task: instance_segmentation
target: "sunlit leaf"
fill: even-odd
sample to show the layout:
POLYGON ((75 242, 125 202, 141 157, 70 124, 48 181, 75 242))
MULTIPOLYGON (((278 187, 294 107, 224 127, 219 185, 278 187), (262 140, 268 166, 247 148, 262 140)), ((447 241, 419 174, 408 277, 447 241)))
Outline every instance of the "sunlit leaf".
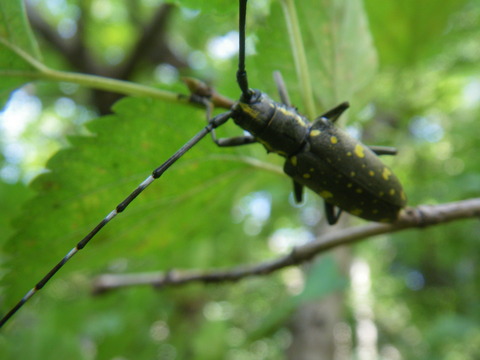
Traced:
POLYGON ((40 56, 38 46, 33 36, 25 14, 24 2, 20 0, 13 0, 11 1, 0 1, 0 74, 2 77, 0 84, 0 104, 3 105, 12 90, 25 82, 25 78, 21 74, 24 72, 31 72, 35 69, 22 57, 21 53, 27 54, 25 55, 39 60, 40 56))
MULTIPOLYGON (((303 44, 307 57, 309 77, 317 106, 317 115, 343 101, 355 101, 354 95, 368 85, 375 73, 377 65, 376 54, 368 28, 368 23, 361 1, 328 1, 320 2, 312 0, 293 2, 298 16, 303 44)), ((259 30, 260 42, 256 45, 259 54, 255 60, 255 67, 253 71, 262 73, 265 80, 263 84, 251 84, 255 87, 267 88, 271 95, 275 93, 271 74, 273 70, 281 71, 285 79, 294 103, 301 109, 305 105, 300 97, 299 80, 294 64, 292 53, 294 44, 289 43, 289 37, 285 23, 285 7, 282 12, 279 2, 272 5, 272 15, 267 24, 259 30)))

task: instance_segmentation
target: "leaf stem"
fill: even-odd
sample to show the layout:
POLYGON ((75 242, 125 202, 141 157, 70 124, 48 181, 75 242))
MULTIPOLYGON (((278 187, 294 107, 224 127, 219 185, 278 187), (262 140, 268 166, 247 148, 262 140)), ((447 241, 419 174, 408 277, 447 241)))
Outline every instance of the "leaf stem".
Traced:
POLYGON ((312 88, 306 55, 297 15, 294 0, 282 0, 281 3, 284 14, 295 64, 296 71, 300 84, 300 89, 305 111, 308 117, 312 119, 316 117, 317 113, 315 107, 312 88))
POLYGON ((188 100, 182 98, 176 93, 147 86, 127 81, 115 79, 94 75, 70 72, 55 70, 48 67, 21 49, 0 37, 0 43, 12 51, 34 69, 28 70, 5 70, 0 72, 0 76, 10 76, 23 77, 31 79, 40 79, 52 81, 67 82, 74 83, 79 85, 101 90, 109 91, 126 95, 133 96, 151 97, 165 101, 174 102, 185 102, 188 100))
POLYGON ((44 79, 74 83, 79 85, 102 90, 109 91, 126 95, 135 96, 150 97, 172 102, 178 101, 180 100, 178 94, 168 91, 162 90, 147 86, 127 81, 120 80, 93 75, 69 72, 54 70, 46 67, 42 74, 44 79))

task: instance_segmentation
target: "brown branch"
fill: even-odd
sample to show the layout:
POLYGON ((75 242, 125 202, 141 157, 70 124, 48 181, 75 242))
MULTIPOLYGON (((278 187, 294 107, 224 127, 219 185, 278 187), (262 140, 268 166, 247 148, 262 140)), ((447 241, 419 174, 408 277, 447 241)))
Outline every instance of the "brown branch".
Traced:
MULTIPOLYGON (((81 15, 77 21, 77 31, 72 39, 63 39, 53 27, 41 16, 37 13, 35 7, 27 6, 28 17, 33 29, 62 56, 69 65, 78 72, 103 76, 123 80, 130 80, 134 77, 135 71, 147 64, 169 64, 177 68, 188 68, 188 63, 171 49, 167 37, 167 32, 174 5, 170 4, 162 4, 156 11, 146 25, 137 24, 139 31, 139 36, 134 46, 127 55, 125 61, 116 66, 109 66, 103 65, 97 61, 89 49, 84 37, 85 27, 88 22, 87 16, 88 12, 82 9, 81 15)), ((110 113, 112 104, 124 95, 93 89, 92 102, 102 115, 110 113)))
POLYGON ((251 276, 265 275, 289 266, 296 265, 307 261, 320 254, 340 246, 352 244, 376 235, 395 232, 411 228, 421 228, 446 223, 457 220, 480 217, 480 197, 467 200, 436 205, 423 205, 413 208, 407 208, 401 214, 397 222, 390 224, 370 223, 365 225, 343 229, 319 236, 315 241, 295 248, 287 255, 268 261, 253 265, 246 265, 223 270, 173 270, 166 272, 161 272, 119 275, 107 274, 99 276, 94 282, 94 293, 98 294, 124 287, 146 285, 157 287, 182 285, 193 282, 214 283, 238 281, 243 278, 251 276))

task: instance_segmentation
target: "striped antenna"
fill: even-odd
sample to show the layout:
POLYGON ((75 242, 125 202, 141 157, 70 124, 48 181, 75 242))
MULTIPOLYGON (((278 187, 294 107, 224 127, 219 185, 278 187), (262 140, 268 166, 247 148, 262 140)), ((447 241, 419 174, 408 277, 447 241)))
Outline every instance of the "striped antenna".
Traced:
POLYGON ((247 0, 240 0, 239 3, 239 61, 237 73, 237 82, 242 92, 242 101, 247 102, 251 99, 252 93, 248 86, 248 82, 247 75, 245 67, 245 38, 246 18, 247 0))
MULTIPOLYGON (((200 141, 204 137, 211 132, 217 127, 225 123, 231 117, 231 112, 227 112, 218 115, 209 121, 207 125, 185 144, 166 161, 152 172, 140 185, 120 203, 83 238, 75 247, 70 250, 60 262, 56 265, 30 290, 24 296, 10 311, 1 318, 0 323, 0 328, 36 293, 43 288, 50 279, 79 251, 83 249, 96 234, 109 222, 120 213, 124 211, 131 202, 150 185, 153 181, 157 179, 190 149, 200 141)), ((209 111, 207 115, 209 118, 209 111)))

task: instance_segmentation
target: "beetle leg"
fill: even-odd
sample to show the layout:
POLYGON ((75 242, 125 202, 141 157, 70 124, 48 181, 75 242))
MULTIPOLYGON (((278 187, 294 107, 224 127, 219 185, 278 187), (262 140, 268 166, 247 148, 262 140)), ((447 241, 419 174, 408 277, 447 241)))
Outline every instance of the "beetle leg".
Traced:
POLYGON ((349 103, 347 102, 343 102, 332 109, 326 112, 315 119, 316 122, 322 118, 326 118, 333 123, 335 123, 343 112, 349 107, 349 103))
POLYGON ((303 185, 302 185, 294 180, 293 179, 294 194, 296 203, 301 203, 303 198, 303 185))
POLYGON ((257 140, 252 136, 239 136, 227 138, 223 138, 217 139, 215 134, 212 131, 212 138, 215 143, 216 144, 220 147, 231 147, 251 144, 257 142, 257 140))
POLYGON ((291 104, 287 89, 285 83, 281 74, 280 71, 274 71, 273 75, 274 77, 275 84, 276 84, 280 99, 281 99, 282 103, 288 106, 291 106, 291 104))
POLYGON ((324 201, 325 207, 325 214, 327 218, 327 221, 329 225, 334 225, 338 220, 342 212, 342 209, 338 209, 337 213, 335 215, 335 206, 329 203, 325 202, 324 201))
POLYGON ((397 149, 392 147, 380 146, 367 146, 377 155, 396 155, 397 153, 397 149))
MULTIPOLYGON (((215 129, 212 129, 211 133, 212 141, 220 147, 230 147, 250 144, 255 143, 256 139, 251 135, 226 138, 217 138, 216 135, 215 129)), ((213 110, 213 105, 210 101, 206 101, 203 103, 206 108, 206 112, 207 122, 211 121, 210 117, 213 110)))

